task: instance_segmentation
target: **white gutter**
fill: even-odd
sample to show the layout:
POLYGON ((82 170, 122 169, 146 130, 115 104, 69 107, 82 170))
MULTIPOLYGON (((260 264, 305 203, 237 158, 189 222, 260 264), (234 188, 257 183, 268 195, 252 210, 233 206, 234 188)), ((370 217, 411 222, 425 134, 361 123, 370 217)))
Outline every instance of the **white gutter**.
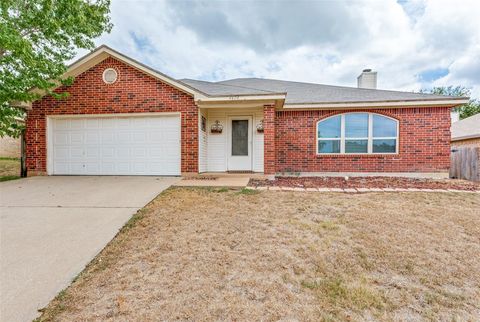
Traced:
POLYGON ((430 100, 402 101, 394 101, 372 102, 330 103, 323 103, 301 104, 285 104, 282 109, 324 109, 347 108, 361 108, 384 107, 390 107, 399 108, 411 106, 411 107, 420 106, 456 106, 465 104, 470 101, 467 99, 453 99, 449 100, 430 100))
POLYGON ((475 134, 463 136, 452 138, 451 139, 452 143, 454 141, 459 141, 473 139, 480 138, 480 132, 479 134, 475 134))
POLYGON ((217 96, 203 97, 199 99, 195 100, 200 103, 207 102, 226 102, 249 101, 272 100, 281 100, 285 99, 286 95, 284 94, 277 94, 269 95, 271 94, 268 94, 264 95, 244 95, 222 96, 217 96))

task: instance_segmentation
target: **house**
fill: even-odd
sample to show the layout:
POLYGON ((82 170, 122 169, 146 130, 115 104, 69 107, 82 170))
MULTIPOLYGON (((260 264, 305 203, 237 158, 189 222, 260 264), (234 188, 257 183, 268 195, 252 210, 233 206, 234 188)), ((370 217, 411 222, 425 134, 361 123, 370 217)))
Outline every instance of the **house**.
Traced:
POLYGON ((451 130, 451 143, 452 147, 465 146, 467 145, 480 147, 480 113, 479 113, 459 121, 452 123, 451 130))
POLYGON ((176 80, 105 46, 101 46, 70 66, 65 76, 75 76, 72 86, 56 88, 58 92, 68 91, 70 97, 58 100, 46 95, 28 108, 26 132, 27 155, 26 164, 29 175, 180 175, 186 173, 225 172, 257 172, 269 175, 292 172, 302 174, 351 173, 448 176, 450 145, 450 108, 467 102, 464 98, 373 89, 376 85, 376 73, 366 69, 358 78, 359 88, 354 88, 255 78, 245 78, 214 82, 185 79, 176 80))
POLYGON ((451 130, 451 144, 452 148, 451 152, 451 160, 450 177, 475 181, 480 181, 480 113, 479 113, 459 121, 452 123, 451 130))

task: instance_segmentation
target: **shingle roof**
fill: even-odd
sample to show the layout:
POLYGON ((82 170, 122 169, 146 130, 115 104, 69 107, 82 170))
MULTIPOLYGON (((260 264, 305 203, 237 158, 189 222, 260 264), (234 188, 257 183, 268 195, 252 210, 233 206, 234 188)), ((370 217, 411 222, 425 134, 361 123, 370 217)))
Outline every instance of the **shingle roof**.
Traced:
POLYGON ((451 130, 451 134, 452 140, 458 140, 463 139, 480 137, 480 113, 474 115, 459 121, 452 123, 451 130))
POLYGON ((228 84, 224 84, 220 82, 211 82, 189 79, 181 79, 180 81, 208 95, 213 96, 238 95, 264 95, 275 94, 275 92, 270 91, 261 89, 249 88, 228 84))
POLYGON ((460 97, 396 91, 336 86, 309 83, 257 78, 240 78, 216 82, 210 82, 185 79, 181 81, 198 90, 212 96, 229 95, 252 95, 265 94, 286 93, 285 104, 333 103, 382 102, 395 101, 449 100, 454 99, 465 99, 460 97))

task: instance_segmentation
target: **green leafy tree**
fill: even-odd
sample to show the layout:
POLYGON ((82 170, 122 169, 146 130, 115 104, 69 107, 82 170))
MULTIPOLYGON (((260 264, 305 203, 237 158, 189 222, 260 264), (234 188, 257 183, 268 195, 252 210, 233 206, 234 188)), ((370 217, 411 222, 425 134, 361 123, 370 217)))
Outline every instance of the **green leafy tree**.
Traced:
MULTIPOLYGON (((470 97, 471 93, 470 89, 462 86, 444 86, 440 87, 434 87, 428 90, 421 90, 420 92, 424 93, 428 93, 441 95, 470 97)), ((476 114, 480 112, 480 100, 474 99, 470 99, 469 103, 459 106, 453 110, 460 112, 460 120, 476 114)))
POLYGON ((18 107, 18 102, 31 102, 39 98, 43 94, 48 94, 57 98, 64 97, 51 91, 57 84, 70 85, 73 79, 61 77, 67 69, 65 62, 73 58, 78 48, 89 49, 94 47, 93 39, 105 32, 110 32, 112 26, 109 15, 110 0, 0 0, 0 136, 7 135, 17 137, 23 128, 22 122, 17 122, 25 117, 24 109, 18 107))

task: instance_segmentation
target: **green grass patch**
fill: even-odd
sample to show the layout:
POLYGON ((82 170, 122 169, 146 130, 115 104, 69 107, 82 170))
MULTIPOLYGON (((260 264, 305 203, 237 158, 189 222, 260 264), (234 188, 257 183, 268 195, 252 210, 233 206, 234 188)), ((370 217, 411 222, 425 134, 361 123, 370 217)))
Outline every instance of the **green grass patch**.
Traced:
POLYGON ((21 178, 20 176, 10 175, 8 176, 1 176, 0 178, 0 182, 8 181, 17 179, 21 178))
POLYGON ((242 188, 241 190, 237 192, 237 194, 242 195, 255 195, 259 193, 260 193, 260 191, 251 189, 249 188, 242 188))
MULTIPOLYGON (((57 296, 55 298, 56 302, 57 300, 59 304, 54 307, 52 312, 50 312, 51 316, 55 316, 59 314, 64 311, 65 311, 66 307, 66 305, 64 304, 67 299, 68 295, 67 293, 67 289, 63 289, 63 290, 59 292, 57 296)), ((31 321, 33 322, 50 321, 54 320, 49 318, 44 319, 43 316, 41 316, 31 321)), ((37 311, 43 313, 46 309, 47 308, 42 308, 37 311)))
POLYGON ((338 276, 333 278, 328 278, 312 281, 301 281, 301 286, 314 291, 319 298, 326 301, 335 306, 340 306, 361 310, 372 308, 380 309, 384 308, 386 304, 386 300, 373 289, 363 284, 364 283, 358 285, 352 282, 348 283, 338 276))

